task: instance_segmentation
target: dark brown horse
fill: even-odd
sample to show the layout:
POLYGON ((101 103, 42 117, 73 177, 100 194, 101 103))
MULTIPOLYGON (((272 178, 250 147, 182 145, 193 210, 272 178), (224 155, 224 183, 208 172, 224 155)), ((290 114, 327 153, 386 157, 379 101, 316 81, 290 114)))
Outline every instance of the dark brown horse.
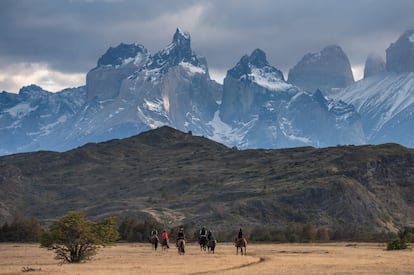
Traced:
POLYGON ((216 246, 216 240, 214 239, 210 239, 212 240, 209 240, 207 244, 208 250, 208 251, 213 253, 214 255, 214 251, 216 246))
POLYGON ((238 254, 239 249, 240 247, 241 255, 243 255, 243 247, 244 249, 244 255, 246 255, 247 240, 244 238, 236 238, 235 240, 236 252, 237 256, 238 254))
POLYGON ((206 251, 207 249, 207 237, 205 236, 201 236, 199 239, 200 250, 202 250, 206 251))
POLYGON ((169 248, 169 244, 167 239, 162 238, 160 241, 161 247, 162 245, 162 250, 165 250, 169 248))
POLYGON ((185 240, 183 239, 179 239, 177 242, 178 253, 181 255, 184 255, 185 253, 185 240))
POLYGON ((154 235, 149 238, 155 251, 156 251, 158 247, 159 239, 157 235, 154 235))

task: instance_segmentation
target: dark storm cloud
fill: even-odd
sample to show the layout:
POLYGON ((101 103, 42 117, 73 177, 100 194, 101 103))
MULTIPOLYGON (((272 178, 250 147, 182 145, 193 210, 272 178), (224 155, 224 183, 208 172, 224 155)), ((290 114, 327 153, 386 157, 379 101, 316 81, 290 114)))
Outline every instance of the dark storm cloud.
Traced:
MULTIPOLYGON (((368 53, 374 51, 384 54, 385 48, 403 32, 414 27, 412 16, 414 8, 414 1, 400 1, 356 0, 352 1, 318 0, 298 0, 294 1, 258 1, 242 1, 221 1, 215 5, 211 5, 203 20, 205 25, 212 29, 223 29, 232 35, 232 41, 226 41, 223 56, 233 56, 234 51, 240 55, 240 51, 249 52, 257 46, 265 50, 271 63, 286 70, 294 65, 305 53, 318 51, 329 44, 337 44, 344 48, 353 63, 364 62, 368 53)), ((209 56, 210 63, 225 63, 225 58, 209 56)), ((200 45, 203 50, 206 46, 200 45)))
POLYGON ((176 27, 180 27, 191 32, 193 49, 197 54, 205 55, 211 68, 225 70, 233 66, 243 54, 249 53, 256 48, 261 48, 266 52, 270 63, 286 72, 297 63, 305 53, 318 51, 328 44, 339 44, 348 55, 353 65, 363 63, 367 54, 373 51, 384 55, 385 48, 403 32, 414 27, 412 16, 414 1, 408 0, 296 0, 228 1, 224 0, 194 1, 187 0, 177 1, 130 1, 114 0, 110 1, 76 0, 69 1, 47 0, 1 0, 0 5, 0 67, 14 62, 47 63, 50 69, 65 72, 86 72, 95 66, 98 59, 110 46, 115 46, 122 42, 129 43, 135 42, 144 44, 152 53, 169 44, 176 27))
POLYGON ((48 62, 54 69, 76 71, 88 69, 109 46, 118 44, 122 42, 135 42, 137 38, 147 38, 151 45, 151 33, 135 32, 134 27, 166 12, 174 12, 180 5, 180 1, 148 1, 144 2, 134 1, 63 1, 49 0, 31 1, 8 0, 0 2, 0 31, 1 35, 0 58, 9 62, 48 62))

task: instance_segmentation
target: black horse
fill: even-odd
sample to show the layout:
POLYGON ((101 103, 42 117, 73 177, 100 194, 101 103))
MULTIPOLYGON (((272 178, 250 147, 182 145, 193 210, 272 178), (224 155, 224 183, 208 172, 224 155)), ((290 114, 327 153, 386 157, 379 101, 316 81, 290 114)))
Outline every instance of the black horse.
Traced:
POLYGON ((216 240, 214 239, 210 239, 207 244, 208 250, 208 251, 213 253, 214 255, 214 251, 216 246, 216 240))
POLYGON ((151 242, 154 249, 156 251, 158 247, 159 240, 158 236, 154 235, 150 237, 150 242, 151 242))
POLYGON ((200 250, 204 250, 205 252, 207 249, 207 237, 205 236, 200 236, 199 240, 200 250))

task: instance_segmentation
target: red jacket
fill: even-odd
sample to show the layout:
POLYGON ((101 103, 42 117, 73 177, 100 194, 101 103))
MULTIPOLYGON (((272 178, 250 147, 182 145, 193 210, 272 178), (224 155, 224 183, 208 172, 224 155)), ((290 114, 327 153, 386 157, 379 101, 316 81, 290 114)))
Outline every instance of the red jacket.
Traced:
POLYGON ((164 239, 168 239, 168 234, 165 230, 163 233, 162 231, 162 238, 164 239))

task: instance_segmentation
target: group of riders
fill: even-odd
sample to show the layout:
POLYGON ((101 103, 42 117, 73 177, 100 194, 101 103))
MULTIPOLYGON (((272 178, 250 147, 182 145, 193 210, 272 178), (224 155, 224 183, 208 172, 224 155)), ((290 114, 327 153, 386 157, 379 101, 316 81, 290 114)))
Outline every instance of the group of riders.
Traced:
MULTIPOLYGON (((207 230, 204 226, 200 229, 199 234, 199 240, 207 238, 207 241, 213 241, 214 239, 213 235, 211 230, 207 230)), ((161 239, 161 243, 165 244, 167 248, 171 248, 169 246, 169 238, 168 234, 166 230, 163 230, 161 235, 162 241, 161 239)), ((180 228, 177 234, 176 239, 176 243, 177 247, 178 245, 179 240, 184 240, 185 238, 184 228, 180 228)), ((158 231, 154 228, 151 232, 151 238, 157 238, 158 240, 158 231)), ((242 239, 243 237, 243 233, 242 228, 240 228, 236 240, 238 239, 242 239)))

